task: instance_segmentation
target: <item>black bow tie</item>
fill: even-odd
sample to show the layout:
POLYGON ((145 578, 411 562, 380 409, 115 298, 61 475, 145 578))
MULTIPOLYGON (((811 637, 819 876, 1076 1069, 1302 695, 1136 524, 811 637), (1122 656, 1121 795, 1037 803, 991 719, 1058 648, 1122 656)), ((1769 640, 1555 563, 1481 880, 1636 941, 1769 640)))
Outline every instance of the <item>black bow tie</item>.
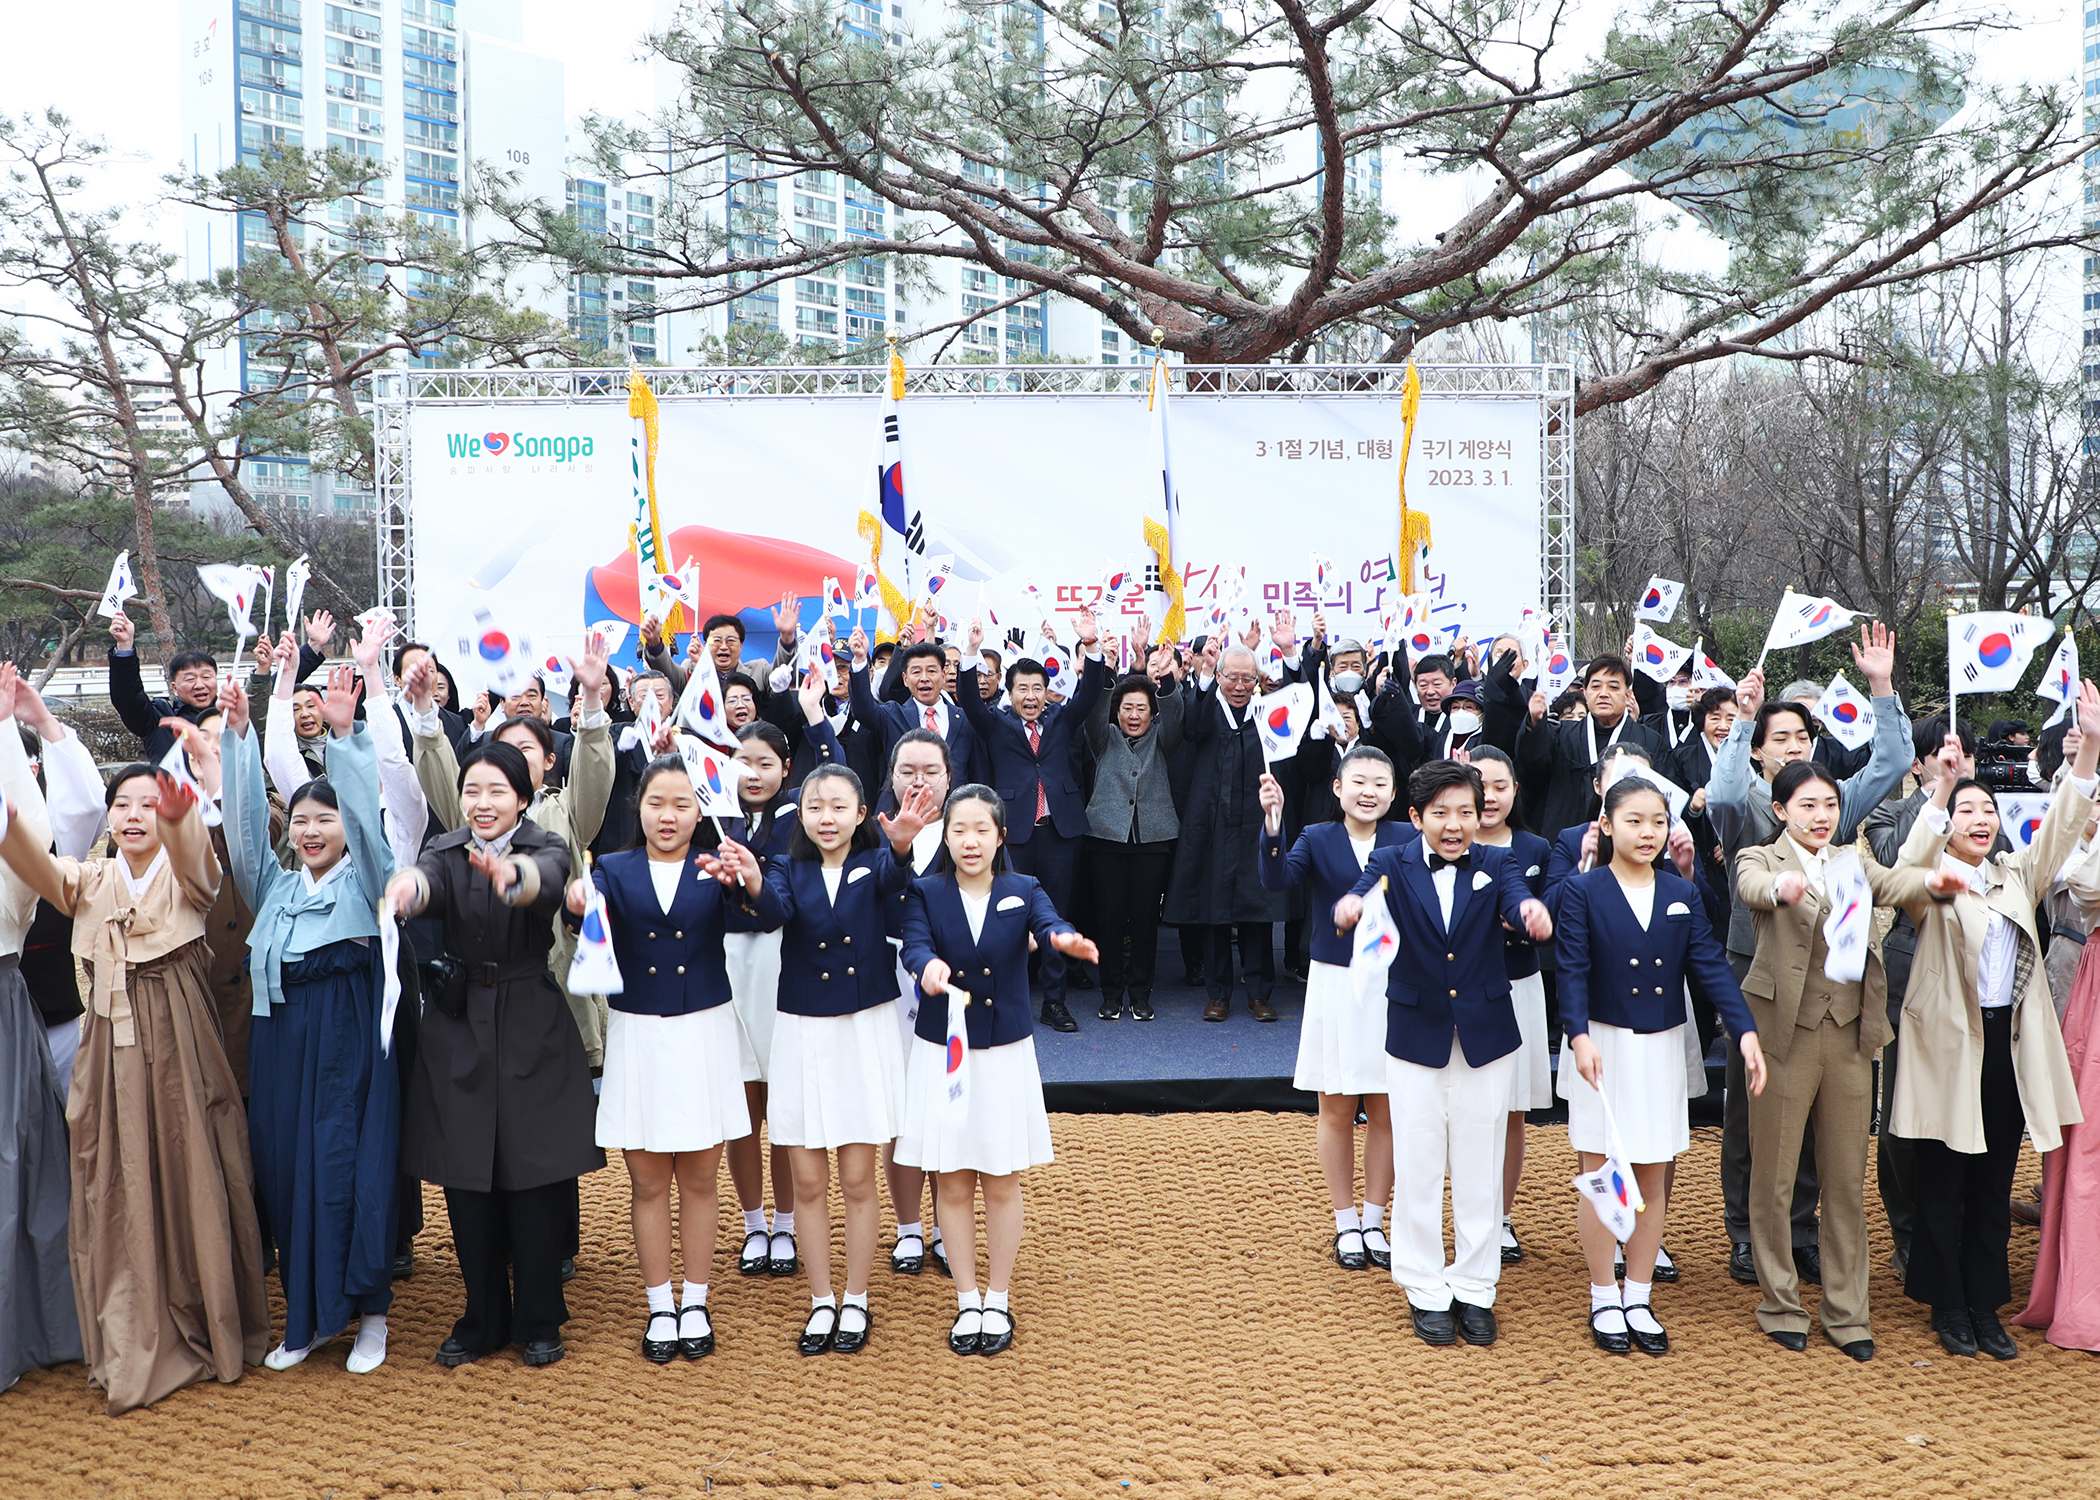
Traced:
POLYGON ((1448 867, 1464 869, 1469 868, 1470 854, 1463 854, 1454 859, 1447 859, 1434 853, 1429 853, 1427 857, 1428 867, 1432 874, 1448 867))

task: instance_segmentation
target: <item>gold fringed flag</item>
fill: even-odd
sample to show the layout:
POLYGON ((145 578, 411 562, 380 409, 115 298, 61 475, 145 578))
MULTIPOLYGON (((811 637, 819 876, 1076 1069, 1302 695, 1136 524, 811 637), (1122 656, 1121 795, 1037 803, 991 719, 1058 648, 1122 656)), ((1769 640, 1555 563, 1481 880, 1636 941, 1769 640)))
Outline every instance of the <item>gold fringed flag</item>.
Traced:
POLYGON ((669 634, 678 634, 684 622, 675 604, 665 613, 665 600, 657 579, 668 568, 654 478, 660 435, 658 402, 640 370, 630 366, 629 410, 633 425, 631 435, 631 471, 635 518, 631 530, 631 546, 636 558, 638 595, 643 613, 661 615, 669 634))
POLYGON ((859 511, 858 533, 869 544, 869 567, 876 579, 883 605, 892 622, 892 630, 877 637, 890 640, 910 619, 918 581, 913 554, 923 552, 924 538, 907 506, 899 405, 905 396, 906 369, 893 346, 882 398, 877 452, 876 509, 859 511), (898 569, 893 577, 882 569, 883 551, 890 549, 898 569))
POLYGON ((1179 642, 1185 636, 1186 622, 1183 577, 1185 558, 1179 550, 1180 499, 1172 470, 1168 410, 1170 379, 1163 354, 1156 359, 1148 389, 1152 439, 1158 460, 1162 487, 1163 521, 1146 515, 1143 522, 1144 541, 1155 557, 1156 579, 1147 579, 1147 610, 1154 627, 1154 639, 1179 642))
POLYGON ((1398 496, 1399 506, 1397 542, 1393 571, 1397 592, 1402 598, 1411 596, 1417 591, 1416 566, 1432 545, 1431 522, 1426 512, 1409 509, 1405 492, 1405 479, 1421 398, 1421 383, 1417 366, 1410 359, 1404 374, 1401 401, 1403 433, 1398 474, 1398 496))

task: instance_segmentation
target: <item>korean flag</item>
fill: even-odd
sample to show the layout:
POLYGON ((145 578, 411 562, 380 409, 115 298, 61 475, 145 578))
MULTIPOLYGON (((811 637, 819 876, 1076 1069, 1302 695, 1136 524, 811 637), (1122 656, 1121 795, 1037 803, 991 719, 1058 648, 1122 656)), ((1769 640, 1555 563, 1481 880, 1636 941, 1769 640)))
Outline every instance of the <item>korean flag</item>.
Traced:
POLYGON ((2078 698, 2081 672, 2077 642, 2072 630, 2066 629, 2036 690, 2037 697, 2057 702, 2058 707, 2045 724, 2045 728, 2052 726, 2064 719, 2072 710, 2078 698))
MULTIPOLYGON (((1622 1242, 1631 1238, 1637 1222, 1637 1216, 1646 1206, 1630 1164, 1607 1097, 1601 1090, 1596 1092, 1605 1114, 1609 1151, 1605 1160, 1596 1171, 1579 1172, 1571 1184, 1580 1195, 1591 1203, 1601 1221, 1622 1242)), ((1585 1079, 1580 1086, 1590 1087, 1585 1079)))
POLYGON ((1651 578, 1634 612, 1635 620, 1666 624, 1671 621, 1684 590, 1684 584, 1657 576, 1651 578))
POLYGON ((1956 693, 2003 693, 2016 688, 2039 644, 2055 632, 2052 621, 1998 610, 1953 616, 1948 620, 1950 687, 1956 693))
POLYGON ((1273 693, 1254 699, 1249 705, 1249 712, 1254 718, 1266 763, 1293 757, 1312 720, 1315 706, 1312 685, 1301 682, 1284 687, 1273 693))
POLYGON ((1855 691, 1843 674, 1839 673, 1831 682, 1815 706, 1815 715, 1847 749, 1855 750, 1872 741, 1875 729, 1875 715, 1870 701, 1855 691))
POLYGON ((624 979, 619 969, 610 932, 609 915, 603 895, 593 883, 586 882, 586 905, 579 930, 576 950, 566 980, 572 994, 621 994, 624 989, 624 979))
POLYGON ((1633 640, 1633 664, 1635 668, 1655 681, 1667 683, 1673 679, 1692 654, 1690 650, 1667 641, 1645 624, 1636 628, 1633 640))
POLYGON ((971 998, 970 994, 951 983, 947 988, 948 1001, 942 1100, 942 1107, 947 1123, 959 1124, 967 1118, 969 1098, 969 1047, 965 1016, 971 998))
POLYGON ((1349 974, 1354 994, 1360 1003, 1385 995, 1388 972, 1399 948, 1399 935, 1388 904, 1387 880, 1382 876, 1377 885, 1363 897, 1362 913, 1352 935, 1352 947, 1349 974))
POLYGON ((1996 793, 1996 801, 2000 812, 2003 835, 2016 851, 2023 851, 2032 846, 2048 808, 2052 795, 2045 792, 1996 793))

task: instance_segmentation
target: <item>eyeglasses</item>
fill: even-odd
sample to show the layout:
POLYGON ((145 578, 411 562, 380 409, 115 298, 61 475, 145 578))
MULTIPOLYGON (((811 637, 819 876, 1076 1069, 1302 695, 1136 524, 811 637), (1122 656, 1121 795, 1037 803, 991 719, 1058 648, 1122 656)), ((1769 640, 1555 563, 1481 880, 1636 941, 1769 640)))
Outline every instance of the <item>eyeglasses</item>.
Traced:
POLYGON ((1259 680, 1257 674, 1241 672, 1242 673, 1226 673, 1221 675, 1219 680, 1224 683, 1239 685, 1255 684, 1259 680))

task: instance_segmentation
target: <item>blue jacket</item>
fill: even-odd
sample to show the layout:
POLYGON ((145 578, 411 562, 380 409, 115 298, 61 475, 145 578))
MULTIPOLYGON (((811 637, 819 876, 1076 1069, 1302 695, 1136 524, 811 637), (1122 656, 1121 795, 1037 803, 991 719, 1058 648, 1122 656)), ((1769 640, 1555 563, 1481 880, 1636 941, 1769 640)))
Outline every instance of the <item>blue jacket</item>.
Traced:
POLYGON ((1652 917, 1646 930, 1637 922, 1613 872, 1607 867, 1572 876, 1561 891, 1555 938, 1559 964, 1558 1001, 1563 1031, 1570 1036, 1586 1034, 1593 1020, 1643 1033, 1662 1032, 1686 1021, 1685 988, 1687 982, 1715 1007, 1732 1036, 1755 1030, 1755 1024, 1694 884, 1673 872, 1657 870, 1652 917))
MULTIPOLYGON (((1278 891, 1306 883, 1310 957, 1314 961, 1347 968, 1353 951, 1350 936, 1336 931, 1332 919, 1333 905, 1356 885, 1363 872, 1358 865, 1344 822, 1325 822, 1304 829, 1286 856, 1281 831, 1271 835, 1264 824, 1260 837, 1259 878, 1264 888, 1278 891)), ((1376 828, 1373 852, 1408 842, 1401 829, 1420 838, 1413 826, 1382 822, 1376 828)))
MULTIPOLYGON (((750 851, 763 863, 788 856, 793 829, 799 824, 799 801, 784 788, 780 799, 771 810, 771 819, 763 845, 750 851)), ((748 814, 741 819, 736 836, 741 843, 750 832, 754 820, 748 814)))
MULTIPOLYGON (((1548 862, 1542 896, 1558 924, 1559 906, 1567 881, 1579 872, 1582 841, 1590 825, 1584 822, 1562 831, 1553 844, 1548 862)), ((1720 893, 1706 878, 1703 862, 1694 862, 1694 884, 1711 925, 1719 927, 1727 921, 1727 906, 1720 893)))
POLYGON ((699 871, 690 858, 680 861, 681 875, 668 913, 660 905, 646 849, 636 848, 613 853, 593 864, 590 877, 607 902, 614 950, 625 990, 607 998, 611 1009, 633 1014, 677 1016, 712 1008, 732 998, 724 960, 723 936, 726 931, 769 931, 781 925, 783 911, 769 881, 755 897, 741 887, 733 892, 699 871))
POLYGON ((1100 673, 1082 671, 1078 687, 1069 703, 1046 705, 1042 713, 1040 751, 1031 750, 1024 721, 1009 708, 989 708, 980 697, 979 666, 965 663, 958 675, 957 693, 964 715, 984 749, 992 784, 1007 807, 1008 843, 1019 846, 1028 842, 1034 829, 1039 787, 1055 831, 1067 838, 1083 837, 1090 829, 1086 800, 1077 772, 1075 750, 1090 711, 1101 693, 1100 673))
MULTIPOLYGON (((924 710, 916 701, 907 698, 903 703, 878 701, 872 689, 866 667, 851 672, 849 698, 851 713, 861 721, 875 725, 880 734, 881 766, 887 767, 897 741, 909 730, 924 727, 924 710)), ((952 784, 957 786, 985 775, 982 744, 960 704, 949 703, 947 738, 953 771, 952 784)), ((877 788, 868 788, 872 803, 877 788)))
POLYGON ((900 990, 885 927, 887 901, 909 884, 910 872, 893 858, 886 842, 879 840, 873 849, 851 855, 844 868, 836 902, 828 899, 820 859, 775 859, 767 868, 766 883, 780 905, 784 931, 778 1007, 782 1012, 807 1016, 843 1016, 896 999, 900 990))
MULTIPOLYGON (((980 938, 972 937, 955 875, 947 872, 914 881, 905 908, 902 956, 906 971, 917 977, 936 956, 951 965, 953 983, 972 997, 964 1010, 970 1048, 981 1049, 1015 1042, 1032 1035, 1035 1022, 1028 984, 1029 935, 1046 951, 1052 935, 1077 930, 1059 916, 1046 893, 1032 877, 1010 872, 996 875, 980 938)), ((914 1032, 921 1039, 943 1044, 947 1037, 947 996, 924 996, 914 1032)))
MULTIPOLYGON (((1536 834, 1522 830, 1512 830, 1512 841, 1508 851, 1533 896, 1544 901, 1551 853, 1545 839, 1536 834)), ((1539 948, 1519 926, 1517 931, 1503 932, 1505 968, 1509 979, 1528 977, 1539 972, 1539 948)))
POLYGON ((1501 920, 1520 927, 1522 905, 1532 894, 1509 850, 1475 844, 1454 888, 1451 928, 1447 934, 1423 843, 1419 840, 1375 851, 1352 893, 1368 897, 1382 876, 1387 882, 1386 900, 1400 937, 1399 952, 1388 974, 1387 1054, 1426 1067, 1448 1066, 1454 1030, 1470 1066, 1480 1067, 1516 1050, 1521 1042, 1503 957, 1501 920))

